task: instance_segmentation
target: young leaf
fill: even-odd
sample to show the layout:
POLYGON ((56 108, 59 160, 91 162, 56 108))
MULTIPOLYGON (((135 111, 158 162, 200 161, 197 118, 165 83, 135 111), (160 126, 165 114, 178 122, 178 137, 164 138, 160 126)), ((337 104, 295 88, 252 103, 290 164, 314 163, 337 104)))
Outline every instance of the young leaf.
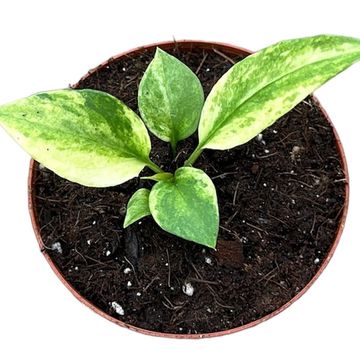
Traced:
POLYGON ((147 189, 143 188, 138 190, 133 194, 128 203, 127 208, 126 214, 123 227, 125 228, 142 218, 146 216, 151 215, 149 207, 149 197, 150 191, 147 189))
POLYGON ((155 174, 151 176, 140 177, 144 180, 163 181, 167 181, 173 178, 173 174, 168 172, 163 172, 155 174))
POLYGON ((146 128, 140 118, 130 109, 114 97, 106 93, 92 90, 60 90, 36 94, 0 107, 0 125, 35 159, 62 177, 87 186, 104 187, 122 183, 138 175, 145 165, 149 164, 150 140, 146 128))
POLYGON ((176 58, 157 48, 155 56, 145 72, 139 86, 138 101, 140 113, 145 123, 151 132, 159 138, 172 144, 174 150, 178 141, 186 138, 195 132, 199 121, 200 115, 204 100, 203 90, 200 82, 196 75, 184 64, 176 58))
POLYGON ((187 164, 192 164, 201 150, 205 148, 216 149, 229 149, 247 142, 291 109, 308 95, 327 81, 360 59, 360 40, 341 36, 320 35, 313 37, 284 41, 264 49, 246 58, 231 68, 215 85, 205 102, 199 125, 199 145, 191 159, 187 164))
POLYGON ((216 190, 211 180, 202 170, 189 167, 178 168, 172 181, 165 181, 156 183, 150 192, 149 201, 150 211, 157 224, 166 231, 185 239, 213 248, 215 248, 219 225, 219 217, 216 190))

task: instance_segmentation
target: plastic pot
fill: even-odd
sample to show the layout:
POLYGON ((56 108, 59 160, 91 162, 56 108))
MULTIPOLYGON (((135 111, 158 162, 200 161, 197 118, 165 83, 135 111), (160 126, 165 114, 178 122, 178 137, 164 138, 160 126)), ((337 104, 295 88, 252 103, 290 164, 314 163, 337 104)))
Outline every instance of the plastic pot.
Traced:
MULTIPOLYGON (((52 269, 60 280, 78 300, 100 315, 116 324, 144 334, 164 337, 177 338, 199 338, 212 337, 234 333, 254 326, 275 316, 287 308, 305 293, 321 274, 331 259, 338 244, 344 227, 349 201, 349 188, 348 181, 349 177, 347 167, 344 151, 337 133, 329 117, 316 98, 315 101, 332 128, 336 140, 337 148, 341 158, 345 181, 344 207, 335 238, 322 264, 314 276, 300 292, 289 301, 279 308, 263 317, 242 326, 223 331, 201 334, 177 334, 163 333, 147 330, 127 324, 109 315, 94 305, 77 292, 68 282, 64 277, 48 254, 44 243, 41 236, 34 204, 35 202, 34 190, 35 174, 35 161, 31 160, 29 172, 28 185, 28 200, 31 219, 34 231, 41 251, 52 269)), ((210 49, 215 46, 223 51, 237 55, 248 55, 252 52, 242 48, 222 43, 212 43, 201 41, 192 41, 184 40, 182 41, 157 43, 133 49, 115 56, 104 62, 97 67, 89 71, 82 79, 85 78, 100 68, 108 66, 111 62, 122 57, 132 56, 140 53, 145 49, 154 49, 159 46, 165 50, 181 44, 181 48, 184 50, 190 49, 195 47, 200 48, 210 49)), ((78 84, 76 84, 71 87, 76 88, 78 84)))

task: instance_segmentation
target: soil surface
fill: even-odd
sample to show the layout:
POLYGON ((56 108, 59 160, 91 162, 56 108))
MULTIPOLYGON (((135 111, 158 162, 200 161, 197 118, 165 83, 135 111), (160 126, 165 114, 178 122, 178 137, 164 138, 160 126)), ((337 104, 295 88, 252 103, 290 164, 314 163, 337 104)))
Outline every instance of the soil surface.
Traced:
MULTIPOLYGON (((84 187, 65 180, 40 166, 36 170, 34 200, 43 239, 48 253, 69 283, 86 298, 113 317, 141 328, 170 333, 205 333, 234 328, 260 318, 286 303, 303 288, 316 273, 334 240, 343 209, 344 197, 344 176, 332 129, 312 98, 309 97, 262 134, 245 145, 226 151, 205 151, 195 164, 212 178, 217 189, 221 221, 217 251, 175 237, 161 230, 149 216, 126 230, 122 228, 127 201, 133 192, 141 187, 150 187, 153 183, 136 179, 115 187, 102 189, 84 187)), ((142 75, 152 58, 154 51, 145 51, 142 55, 113 61, 110 65, 94 72, 86 79, 80 82, 79 88, 90 88, 110 92, 137 112, 137 88, 142 75)), ((178 44, 172 52, 197 73, 207 94, 218 78, 240 57, 218 51, 195 49, 184 53, 178 44)), ((193 136, 179 144, 179 155, 173 160, 169 145, 152 137, 152 159, 166 170, 173 170, 181 165, 195 147, 197 139, 193 136)))

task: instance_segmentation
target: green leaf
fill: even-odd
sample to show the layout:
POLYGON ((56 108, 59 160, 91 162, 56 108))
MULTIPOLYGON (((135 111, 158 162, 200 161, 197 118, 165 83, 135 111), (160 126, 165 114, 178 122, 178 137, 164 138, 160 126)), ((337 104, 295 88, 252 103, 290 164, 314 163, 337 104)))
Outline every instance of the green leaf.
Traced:
POLYGON ((216 190, 212 181, 202 170, 189 167, 182 167, 177 170, 174 175, 173 181, 165 181, 156 183, 150 192, 149 203, 150 211, 157 224, 166 231, 185 239, 213 248, 215 248, 219 225, 219 217, 216 190))
POLYGON ((194 156, 188 164, 192 163, 199 153, 199 149, 229 149, 247 142, 273 123, 321 85, 351 65, 360 60, 360 40, 348 37, 323 35, 313 37, 284 41, 264 49, 246 58, 231 68, 215 85, 205 102, 199 125, 199 145, 194 156))
POLYGON ((40 93, 31 96, 5 105, 0 106, 0 125, 36 160, 59 175, 67 179, 87 186, 104 187, 122 183, 138 175, 145 165, 150 164, 149 155, 151 146, 149 136, 145 126, 139 117, 130 109, 114 97, 106 93, 92 90, 59 90, 40 93))
POLYGON ((174 57, 168 54, 159 48, 157 48, 155 56, 149 65, 139 85, 138 102, 141 115, 145 123, 151 132, 163 141, 170 142, 174 150, 178 141, 186 138, 195 132, 198 124, 204 100, 203 90, 200 82, 196 75, 183 63, 174 57))
POLYGON ((162 173, 155 174, 151 176, 141 177, 141 179, 145 180, 162 181, 167 181, 172 179, 174 174, 166 172, 160 172, 162 173))
POLYGON ((123 227, 125 228, 142 218, 146 216, 151 215, 149 207, 149 198, 150 190, 143 188, 136 191, 132 196, 129 201, 127 206, 127 210, 125 218, 123 227))

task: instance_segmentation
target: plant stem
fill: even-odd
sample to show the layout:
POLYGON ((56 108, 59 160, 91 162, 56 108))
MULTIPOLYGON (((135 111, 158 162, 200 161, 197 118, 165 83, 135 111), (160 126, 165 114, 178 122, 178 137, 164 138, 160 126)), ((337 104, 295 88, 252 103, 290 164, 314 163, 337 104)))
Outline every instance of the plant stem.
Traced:
POLYGON ((170 141, 173 156, 175 159, 176 153, 177 142, 172 140, 171 143, 170 141))
POLYGON ((156 173, 160 173, 164 172, 161 168, 150 160, 148 160, 150 161, 146 163, 147 166, 156 173))
POLYGON ((187 166, 192 166, 193 164, 201 154, 203 150, 198 146, 191 155, 188 159, 188 160, 185 161, 184 165, 187 166))

